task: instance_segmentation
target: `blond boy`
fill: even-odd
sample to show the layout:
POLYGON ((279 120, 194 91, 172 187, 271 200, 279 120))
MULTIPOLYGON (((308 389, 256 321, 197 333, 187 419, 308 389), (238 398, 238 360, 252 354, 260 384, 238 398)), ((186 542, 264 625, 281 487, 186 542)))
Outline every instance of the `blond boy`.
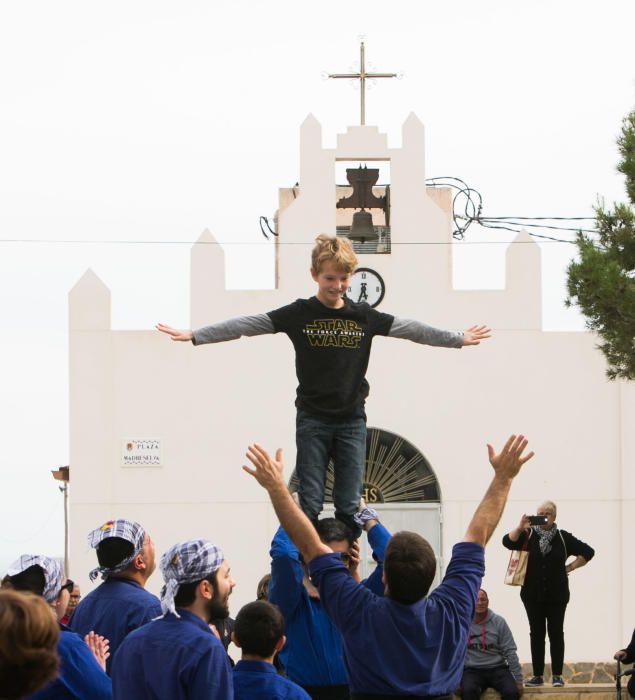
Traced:
POLYGON ((352 275, 357 265, 357 259, 348 238, 331 238, 323 233, 317 239, 312 253, 311 274, 318 287, 316 295, 308 299, 299 299, 288 305, 265 314, 235 318, 193 331, 180 331, 159 323, 156 328, 176 341, 191 341, 196 345, 232 340, 240 337, 282 332, 287 334, 295 348, 298 384, 296 400, 297 413, 296 430, 297 457, 296 462, 301 508, 314 523, 322 509, 327 464, 333 458, 335 470, 333 493, 336 517, 348 525, 358 537, 360 530, 353 520, 360 500, 366 450, 366 417, 364 406, 370 388, 365 377, 373 337, 377 335, 402 338, 423 344, 456 348, 478 344, 490 334, 485 326, 474 326, 462 333, 440 330, 416 321, 399 319, 371 308, 367 303, 354 303, 345 296, 352 275))

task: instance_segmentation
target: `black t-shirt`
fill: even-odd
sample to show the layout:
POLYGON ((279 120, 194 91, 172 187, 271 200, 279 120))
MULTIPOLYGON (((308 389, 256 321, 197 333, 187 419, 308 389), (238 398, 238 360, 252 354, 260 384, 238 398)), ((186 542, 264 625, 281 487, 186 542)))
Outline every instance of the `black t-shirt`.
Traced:
POLYGON ((344 297, 344 306, 339 309, 332 309, 321 304, 315 296, 308 299, 299 299, 288 305, 268 313, 276 332, 285 332, 294 345, 296 356, 296 373, 299 383, 297 390, 296 407, 324 417, 340 418, 351 416, 360 411, 369 392, 369 386, 365 376, 369 360, 372 338, 376 335, 387 335, 394 320, 393 316, 375 310, 365 303, 355 303, 344 297))

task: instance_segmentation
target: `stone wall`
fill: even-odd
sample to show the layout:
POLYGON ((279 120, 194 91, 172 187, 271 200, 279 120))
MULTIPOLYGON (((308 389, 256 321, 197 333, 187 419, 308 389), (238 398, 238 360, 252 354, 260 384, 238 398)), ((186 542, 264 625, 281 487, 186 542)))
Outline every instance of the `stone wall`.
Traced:
MULTIPOLYGON (((615 682, 616 663, 613 661, 609 662, 589 662, 565 663, 563 669, 563 677, 566 683, 577 684, 587 684, 591 683, 606 684, 615 682)), ((525 679, 531 678, 533 674, 531 663, 524 663, 522 666, 523 675, 525 679)), ((544 678, 548 685, 551 681, 551 664, 546 664, 544 678)), ((623 679, 623 685, 625 685, 627 679, 623 679)))

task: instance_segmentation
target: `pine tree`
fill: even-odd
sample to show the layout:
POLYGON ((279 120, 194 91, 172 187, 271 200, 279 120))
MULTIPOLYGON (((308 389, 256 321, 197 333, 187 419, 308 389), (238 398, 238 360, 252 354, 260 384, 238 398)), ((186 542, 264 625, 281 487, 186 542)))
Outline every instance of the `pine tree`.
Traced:
POLYGON ((576 304, 586 318, 586 326, 601 337, 600 347, 608 363, 607 375, 610 379, 623 378, 631 380, 635 379, 635 129, 635 110, 623 120, 621 134, 617 141, 621 157, 617 170, 625 175, 629 204, 619 203, 607 210, 602 202, 595 209, 598 234, 592 238, 582 232, 578 234, 576 242, 579 253, 579 261, 572 261, 568 268, 568 294, 567 305, 576 304))

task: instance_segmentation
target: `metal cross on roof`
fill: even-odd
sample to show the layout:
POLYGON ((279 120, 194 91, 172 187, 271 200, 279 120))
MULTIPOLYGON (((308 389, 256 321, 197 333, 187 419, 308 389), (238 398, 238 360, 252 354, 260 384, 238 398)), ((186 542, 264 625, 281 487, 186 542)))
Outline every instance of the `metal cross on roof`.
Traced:
POLYGON ((328 78, 343 79, 356 79, 360 80, 360 124, 365 126, 365 92, 367 79, 384 78, 392 78, 397 77, 397 73, 372 73, 366 72, 365 65, 365 48, 363 40, 360 45, 360 68, 359 73, 328 74, 328 78))

